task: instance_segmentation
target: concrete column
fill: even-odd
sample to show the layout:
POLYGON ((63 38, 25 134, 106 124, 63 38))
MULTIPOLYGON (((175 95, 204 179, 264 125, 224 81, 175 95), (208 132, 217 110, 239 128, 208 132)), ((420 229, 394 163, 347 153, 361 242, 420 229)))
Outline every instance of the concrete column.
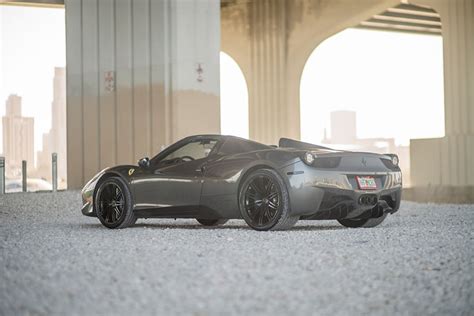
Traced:
POLYGON ((216 0, 197 1, 143 0, 66 0, 67 108, 68 154, 68 188, 79 188, 97 172, 106 167, 116 164, 134 163, 141 157, 155 155, 163 145, 168 145, 176 140, 191 134, 220 133, 219 79, 220 23, 220 2, 216 0))
POLYGON ((423 139, 411 141, 411 167, 412 173, 413 193, 408 197, 417 200, 432 200, 458 202, 474 202, 474 134, 474 0, 455 0, 451 1, 435 0, 425 0, 421 2, 431 6, 441 15, 442 27, 444 63, 445 121, 446 137, 437 139, 423 139))

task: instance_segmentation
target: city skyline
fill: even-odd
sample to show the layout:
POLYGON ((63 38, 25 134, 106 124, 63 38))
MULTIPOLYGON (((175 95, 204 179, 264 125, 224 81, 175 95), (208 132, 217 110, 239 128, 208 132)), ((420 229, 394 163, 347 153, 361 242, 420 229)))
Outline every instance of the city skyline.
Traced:
POLYGON ((397 144, 394 137, 384 137, 364 138, 358 137, 357 112, 349 110, 339 110, 330 112, 330 126, 331 134, 328 138, 326 131, 322 143, 329 144, 336 149, 354 151, 373 152, 383 154, 397 154, 402 172, 405 186, 407 187, 411 186, 410 155, 409 146, 397 144))
POLYGON ((28 164, 28 173, 29 177, 35 177, 44 179, 51 182, 51 155, 54 151, 58 156, 58 172, 59 184, 61 188, 65 188, 67 179, 66 115, 65 67, 55 67, 52 83, 53 99, 50 106, 51 112, 51 126, 47 133, 42 134, 43 143, 40 150, 35 150, 34 141, 36 132, 34 129, 35 119, 31 117, 24 117, 22 111, 22 97, 14 94, 10 94, 5 104, 5 114, 2 118, 2 130, 3 134, 2 143, 4 150, 1 155, 5 156, 7 169, 7 176, 14 178, 20 176, 21 166, 21 161, 26 160, 28 164))
POLYGON ((22 161, 25 160, 34 164, 34 118, 23 116, 22 109, 22 97, 11 93, 5 103, 5 114, 2 118, 2 142, 4 150, 3 154, 5 158, 6 176, 14 177, 20 175, 22 161))
MULTIPOLYGON (((43 8, 8 6, 0 6, 0 34, 1 38, 0 55, 0 67, 2 71, 0 77, 0 117, 4 115, 4 105, 9 94, 16 94, 22 96, 22 107, 23 115, 35 118, 35 152, 42 149, 42 134, 48 132, 51 126, 50 104, 54 97, 51 83, 54 77, 54 67, 65 67, 66 63, 65 56, 65 10, 58 8, 43 8)), ((4 151, 0 142, 0 154, 4 151)))

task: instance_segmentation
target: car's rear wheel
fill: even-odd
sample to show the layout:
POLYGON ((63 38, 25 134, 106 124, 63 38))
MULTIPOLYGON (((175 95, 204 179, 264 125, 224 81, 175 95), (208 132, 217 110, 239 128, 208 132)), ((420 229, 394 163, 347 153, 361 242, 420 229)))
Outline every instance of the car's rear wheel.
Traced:
POLYGON ((242 216, 248 225, 253 229, 262 231, 271 230, 283 230, 291 228, 298 221, 299 217, 290 216, 289 195, 285 184, 276 171, 269 169, 259 169, 252 172, 244 179, 239 191, 239 208, 242 216))
POLYGON ((338 222, 342 225, 346 227, 355 228, 363 227, 364 228, 369 228, 377 226, 383 222, 387 216, 387 214, 385 214, 381 216, 376 218, 356 219, 339 219, 338 222))
POLYGON ((124 181, 118 177, 111 177, 104 180, 99 186, 94 199, 94 204, 97 216, 100 221, 105 227, 113 229, 118 228, 124 228, 133 225, 137 219, 133 212, 132 205, 132 200, 130 192, 124 181))
POLYGON ((198 222, 204 226, 220 226, 225 224, 228 220, 226 219, 196 219, 198 222))

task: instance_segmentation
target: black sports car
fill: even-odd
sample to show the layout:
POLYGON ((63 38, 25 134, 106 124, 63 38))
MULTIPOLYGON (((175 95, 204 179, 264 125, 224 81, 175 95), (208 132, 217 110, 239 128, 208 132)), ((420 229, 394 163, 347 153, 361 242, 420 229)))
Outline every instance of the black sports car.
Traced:
POLYGON ((340 151, 284 138, 280 139, 279 146, 271 146, 232 136, 210 135, 199 135, 185 138, 168 147, 151 159, 142 157, 137 165, 125 165, 105 169, 92 178, 82 190, 83 203, 82 214, 97 217, 107 228, 124 228, 135 223, 138 218, 196 218, 199 223, 206 226, 222 225, 229 219, 244 219, 249 226, 257 230, 279 230, 291 228, 299 219, 312 220, 336 219, 346 227, 372 227, 381 223, 389 213, 394 213, 399 209, 402 185, 402 178, 397 155, 340 151))

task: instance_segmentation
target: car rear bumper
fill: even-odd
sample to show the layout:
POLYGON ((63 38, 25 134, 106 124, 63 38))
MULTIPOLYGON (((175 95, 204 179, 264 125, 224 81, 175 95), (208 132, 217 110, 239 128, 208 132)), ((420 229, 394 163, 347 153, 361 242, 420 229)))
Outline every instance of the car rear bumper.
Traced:
POLYGON ((375 207, 380 207, 390 212, 394 212, 398 210, 400 202, 402 186, 401 181, 401 172, 387 169, 372 171, 367 170, 359 172, 338 170, 338 168, 330 169, 319 169, 308 166, 302 162, 298 162, 281 170, 283 174, 287 176, 287 185, 289 190, 291 210, 292 214, 313 219, 334 219, 355 217, 375 207), (356 176, 373 176, 378 188, 374 190, 361 190, 358 186, 356 176))
POLYGON ((322 189, 324 192, 318 208, 310 214, 303 215, 301 219, 339 219, 348 218, 371 217, 377 217, 381 216, 385 213, 395 213, 399 209, 401 198, 401 188, 394 188, 385 190, 371 191, 361 191, 334 189, 327 189, 322 189))

